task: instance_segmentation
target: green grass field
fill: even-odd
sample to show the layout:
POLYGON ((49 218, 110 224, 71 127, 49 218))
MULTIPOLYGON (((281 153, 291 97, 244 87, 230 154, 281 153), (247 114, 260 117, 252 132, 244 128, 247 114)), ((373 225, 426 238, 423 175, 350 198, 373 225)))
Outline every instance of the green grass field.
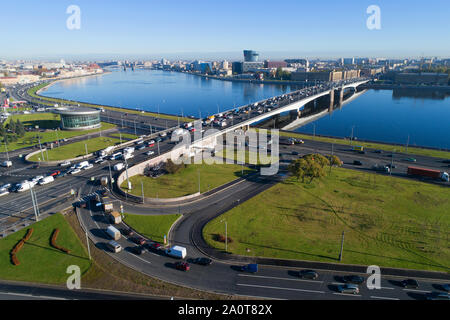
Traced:
POLYGON ((278 184, 221 216, 207 224, 203 231, 203 235, 208 244, 219 249, 224 249, 224 243, 215 241, 215 235, 224 233, 224 223, 219 221, 225 218, 228 223, 228 235, 234 241, 228 244, 228 250, 234 254, 330 262, 338 262, 342 231, 346 231, 342 263, 369 265, 373 264, 381 266, 428 270, 450 271, 450 243, 449 239, 450 221, 450 188, 402 179, 360 172, 334 167, 331 174, 310 184, 298 182, 295 178, 289 178, 286 182, 278 184))
MULTIPOLYGON (((48 160, 47 157, 47 152, 44 152, 45 161, 53 161, 69 159, 76 158, 76 157, 86 155, 86 149, 85 145, 87 145, 88 154, 105 148, 109 146, 115 145, 120 143, 120 140, 118 139, 106 137, 97 137, 87 140, 85 140, 61 146, 61 147, 48 150, 48 160)), ((31 161, 42 161, 40 152, 29 159, 31 161)))
POLYGON ((10 251, 15 245, 27 232, 27 228, 23 229, 0 240, 0 278, 4 280, 11 280, 35 282, 53 284, 61 284, 65 283, 69 274, 66 273, 67 266, 74 265, 80 266, 81 274, 83 274, 90 268, 91 264, 86 251, 81 244, 75 233, 71 228, 62 215, 58 213, 47 218, 30 226, 34 229, 32 237, 16 255, 20 263, 17 267, 10 262, 10 251), (54 248, 50 245, 50 241, 52 233, 55 228, 59 228, 60 232, 57 240, 57 244, 72 251, 68 254, 64 253, 54 248))
MULTIPOLYGON (((141 181, 143 182, 145 198, 169 198, 185 196, 198 192, 199 188, 198 175, 198 170, 200 173, 200 189, 202 193, 220 186, 226 183, 234 180, 240 177, 242 168, 240 165, 229 164, 217 165, 218 164, 210 165, 205 164, 199 165, 193 164, 175 174, 166 174, 157 178, 152 178, 140 175, 131 177, 130 180, 133 188, 130 193, 138 196, 142 195, 141 181)), ((244 167, 244 176, 253 170, 244 167)), ((124 190, 127 186, 126 179, 121 186, 124 190)))
POLYGON ((321 137, 302 134, 296 133, 284 132, 280 132, 280 136, 291 137, 308 140, 313 140, 326 142, 345 145, 358 145, 363 146, 366 148, 370 148, 404 153, 408 153, 412 155, 419 155, 442 158, 450 158, 450 152, 444 151, 421 148, 413 147, 408 147, 408 150, 406 152, 406 146, 391 145, 387 144, 353 141, 346 139, 321 137))
MULTIPOLYGON (((47 84, 42 84, 37 86, 36 86, 29 89, 28 92, 29 95, 34 98, 39 98, 47 101, 47 103, 41 101, 40 103, 49 105, 50 106, 54 106, 55 103, 62 104, 72 104, 75 102, 71 101, 62 99, 46 97, 41 95, 37 95, 36 92, 43 88, 47 86, 47 84)), ((157 117, 163 119, 174 120, 178 120, 178 117, 176 116, 151 112, 146 111, 143 113, 137 110, 127 109, 126 112, 133 114, 141 114, 153 117, 157 117)), ((81 107, 102 108, 106 109, 119 111, 123 112, 124 109, 88 103, 78 102, 81 107)), ((180 121, 185 122, 191 122, 195 120, 187 117, 180 117, 180 121)))
POLYGON ((163 243, 164 235, 168 236, 168 232, 172 224, 181 216, 180 214, 166 215, 150 215, 146 216, 142 215, 136 215, 125 213, 125 218, 124 222, 129 226, 140 234, 150 239, 163 243))
MULTIPOLYGON (((57 133, 54 129, 59 127, 60 123, 60 116, 52 113, 34 113, 36 114, 15 115, 7 119, 9 122, 11 118, 15 120, 19 119, 25 126, 39 126, 39 128, 49 130, 44 132, 26 132, 24 137, 18 139, 17 141, 8 143, 7 150, 10 151, 28 147, 38 144, 37 134, 41 135, 41 143, 55 141, 58 139, 69 138, 93 133, 114 128, 116 127, 115 125, 103 122, 101 123, 101 127, 102 128, 82 131, 78 131, 58 130, 57 133)), ((0 147, 0 152, 6 152, 5 145, 3 142, 3 137, 0 137, 1 144, 0 147)))

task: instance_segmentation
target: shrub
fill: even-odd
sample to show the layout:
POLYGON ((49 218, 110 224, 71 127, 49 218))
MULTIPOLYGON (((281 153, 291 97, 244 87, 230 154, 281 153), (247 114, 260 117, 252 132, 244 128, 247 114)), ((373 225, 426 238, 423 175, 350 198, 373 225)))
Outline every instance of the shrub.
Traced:
MULTIPOLYGON (((225 243, 225 236, 221 234, 215 234, 214 236, 214 240, 216 241, 225 243)), ((232 243, 233 242, 232 238, 228 237, 227 236, 228 243, 232 243)))
POLYGON ((57 245, 56 241, 59 233, 59 229, 58 228, 54 230, 51 237, 51 246, 66 253, 70 253, 70 250, 69 250, 58 245, 57 245))

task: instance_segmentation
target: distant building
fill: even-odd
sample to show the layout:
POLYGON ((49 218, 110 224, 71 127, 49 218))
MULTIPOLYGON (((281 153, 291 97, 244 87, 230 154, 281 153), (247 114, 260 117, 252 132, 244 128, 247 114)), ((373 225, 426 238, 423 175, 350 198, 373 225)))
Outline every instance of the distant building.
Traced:
POLYGON ((254 69, 264 68, 264 62, 250 62, 244 61, 242 64, 242 71, 243 73, 250 72, 254 69))
POLYGON ((232 65, 232 70, 233 74, 242 74, 243 72, 243 65, 242 67, 243 63, 241 62, 233 62, 232 65))
POLYGON ((257 62, 259 58, 259 53, 255 52, 257 51, 249 50, 244 50, 244 61, 247 62, 257 62))
POLYGON ((292 72, 291 75, 291 80, 294 81, 324 81, 322 82, 337 81, 342 80, 342 72, 340 71, 335 71, 327 70, 329 71, 309 72, 292 72))
POLYGON ((263 67, 271 69, 272 68, 282 68, 287 67, 287 62, 283 61, 272 61, 266 60, 265 62, 265 66, 263 67))
POLYGON ((355 64, 355 59, 353 58, 343 58, 343 65, 351 65, 355 64))

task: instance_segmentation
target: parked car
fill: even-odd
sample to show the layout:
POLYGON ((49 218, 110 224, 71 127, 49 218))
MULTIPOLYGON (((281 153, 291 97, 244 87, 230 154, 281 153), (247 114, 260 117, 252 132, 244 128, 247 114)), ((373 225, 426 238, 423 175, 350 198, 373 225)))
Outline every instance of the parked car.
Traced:
POLYGON ((144 238, 137 236, 130 238, 131 241, 139 245, 144 245, 146 241, 144 238))
POLYGON ((179 261, 175 263, 175 268, 178 270, 184 271, 188 271, 190 270, 190 266, 189 263, 181 261, 179 261))
POLYGON ((193 263, 206 266, 212 264, 212 260, 208 258, 204 257, 198 257, 193 260, 193 263))
POLYGON ((310 279, 314 280, 318 278, 318 273, 312 270, 300 270, 298 275, 299 275, 300 278, 305 279, 310 279))
POLYGON ((49 175, 54 177, 57 176, 62 172, 58 170, 57 170, 53 172, 49 175))
POLYGON ((345 276, 343 277, 343 281, 347 283, 357 284, 361 284, 364 283, 365 279, 363 277, 355 275, 351 275, 349 276, 345 276))
POLYGON ((161 250, 162 248, 161 244, 156 242, 150 242, 152 243, 148 244, 147 248, 150 250, 155 251, 161 250))
POLYGON ((340 293, 344 293, 357 294, 359 293, 359 288, 357 285, 353 284, 344 284, 342 285, 338 285, 338 288, 337 288, 340 293))
POLYGON ((66 166, 70 166, 71 164, 71 162, 69 161, 65 161, 62 163, 60 163, 60 166, 65 167, 66 166))
POLYGON ((135 254, 137 255, 141 255, 144 251, 142 247, 140 246, 134 246, 130 248, 130 251, 135 254))
POLYGON ((134 235, 134 231, 133 233, 132 229, 127 228, 123 228, 120 230, 123 235, 128 236, 132 236, 134 235))
POLYGON ((417 280, 413 279, 407 279, 402 281, 401 280, 401 284, 404 288, 408 288, 417 289, 419 286, 417 280))

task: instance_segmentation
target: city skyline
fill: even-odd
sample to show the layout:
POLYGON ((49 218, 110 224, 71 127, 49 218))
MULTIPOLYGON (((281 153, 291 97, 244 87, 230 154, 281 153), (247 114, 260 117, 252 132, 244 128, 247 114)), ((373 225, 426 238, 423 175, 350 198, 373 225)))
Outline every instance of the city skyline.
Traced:
POLYGON ((94 59, 157 58, 161 57, 187 59, 241 59, 242 49, 252 49, 259 52, 261 59, 276 59, 302 56, 310 58, 337 58, 345 56, 385 57, 389 58, 433 56, 444 57, 450 56, 450 44, 444 41, 449 26, 445 16, 450 3, 440 0, 431 0, 425 8, 418 3, 378 1, 349 1, 337 4, 327 0, 317 3, 303 3, 287 0, 277 2, 276 11, 270 2, 242 3, 232 0, 225 4, 211 3, 203 0, 188 4, 180 1, 162 2, 143 2, 134 0, 128 1, 126 5, 117 3, 109 6, 100 2, 82 1, 41 2, 21 1, 23 5, 12 3, 3 4, 1 18, 7 27, 0 32, 4 43, 9 44, 0 53, 1 59, 94 59), (368 30, 366 23, 369 16, 366 9, 372 5, 380 6, 381 13, 381 30, 368 30), (80 8, 80 29, 68 30, 66 23, 71 14, 66 11, 73 4, 80 8))

